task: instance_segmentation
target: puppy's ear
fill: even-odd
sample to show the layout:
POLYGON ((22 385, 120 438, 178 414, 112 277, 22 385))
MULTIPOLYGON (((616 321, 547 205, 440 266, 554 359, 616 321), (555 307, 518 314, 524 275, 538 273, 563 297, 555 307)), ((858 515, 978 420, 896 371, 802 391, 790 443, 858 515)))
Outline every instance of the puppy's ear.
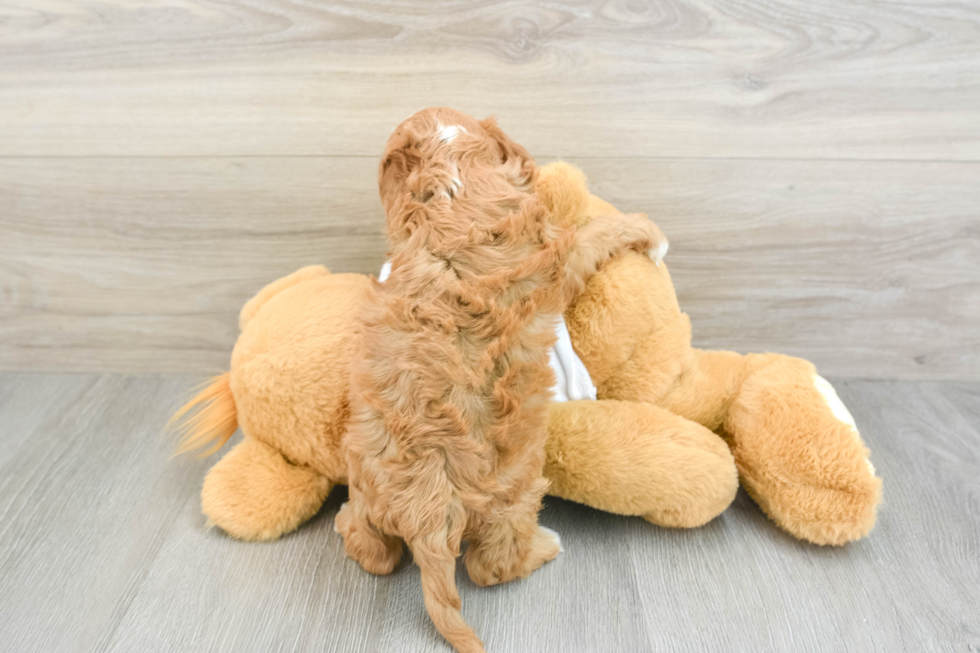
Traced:
POLYGON ((525 148, 512 140, 497 126, 495 118, 490 117, 478 122, 487 134, 497 145, 503 166, 513 185, 522 191, 526 192, 530 191, 536 181, 537 167, 533 158, 525 148))
POLYGON ((413 171, 417 170, 421 163, 421 154, 418 147, 418 140, 415 134, 407 129, 399 128, 389 139, 384 156, 379 166, 379 190, 381 199, 386 211, 390 213, 396 201, 404 195, 409 177, 413 171))

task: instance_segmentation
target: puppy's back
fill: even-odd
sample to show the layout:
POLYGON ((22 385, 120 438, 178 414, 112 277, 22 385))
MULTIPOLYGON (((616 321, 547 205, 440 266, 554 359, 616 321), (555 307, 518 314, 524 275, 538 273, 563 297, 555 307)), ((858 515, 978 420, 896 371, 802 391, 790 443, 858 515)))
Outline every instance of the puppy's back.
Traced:
POLYGON ((452 110, 436 109, 416 114, 393 133, 378 172, 391 246, 392 270, 386 282, 375 287, 375 299, 362 318, 365 358, 355 367, 353 381, 356 415, 348 440, 352 484, 371 503, 370 518, 381 531, 404 537, 421 569, 427 610, 441 634, 461 651, 483 650, 479 640, 462 618, 453 571, 462 540, 478 527, 473 520, 495 502, 512 503, 522 493, 542 494, 544 411, 553 377, 547 362, 547 350, 554 339, 554 321, 561 308, 560 270, 567 239, 548 223, 546 211, 529 192, 537 172, 532 158, 500 132, 492 120, 479 122, 452 110))

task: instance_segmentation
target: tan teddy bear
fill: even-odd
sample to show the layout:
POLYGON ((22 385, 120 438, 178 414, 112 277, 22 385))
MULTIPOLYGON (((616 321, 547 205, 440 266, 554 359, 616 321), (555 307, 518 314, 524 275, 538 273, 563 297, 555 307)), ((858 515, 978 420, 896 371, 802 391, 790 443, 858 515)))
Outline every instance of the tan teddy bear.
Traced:
MULTIPOLYGON (((840 544, 865 536, 873 526, 881 489, 853 420, 833 390, 808 361, 775 354, 740 354, 692 349, 690 320, 680 311, 668 270, 642 255, 629 253, 606 262, 565 315, 572 342, 598 389, 598 400, 555 402, 550 408, 548 456, 544 474, 551 480, 551 494, 619 514, 638 515, 660 526, 696 527, 719 515, 734 499, 740 477, 746 490, 776 523, 794 536, 822 544, 840 544)), ((183 451, 214 443, 217 450, 240 425, 245 437, 207 475, 202 493, 203 510, 210 520, 235 537, 251 540, 270 539, 292 530, 315 514, 334 485, 347 482, 340 442, 350 413, 347 400, 349 363, 359 350, 354 319, 372 284, 364 275, 330 273, 322 266, 310 266, 270 284, 244 306, 229 373, 222 374, 175 415, 175 421, 187 415, 183 451)), ((556 163, 541 168, 537 190, 557 222, 578 224, 619 210, 588 192, 584 175, 571 165, 556 163)))

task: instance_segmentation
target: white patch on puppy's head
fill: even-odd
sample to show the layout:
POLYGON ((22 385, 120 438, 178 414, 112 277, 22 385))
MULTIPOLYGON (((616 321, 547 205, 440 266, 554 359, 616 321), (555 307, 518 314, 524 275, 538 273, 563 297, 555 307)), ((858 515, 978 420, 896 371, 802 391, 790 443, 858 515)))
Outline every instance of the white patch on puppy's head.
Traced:
POLYGON ((438 127, 439 140, 444 143, 449 143, 461 132, 466 132, 465 128, 455 125, 444 126, 440 125, 438 127))

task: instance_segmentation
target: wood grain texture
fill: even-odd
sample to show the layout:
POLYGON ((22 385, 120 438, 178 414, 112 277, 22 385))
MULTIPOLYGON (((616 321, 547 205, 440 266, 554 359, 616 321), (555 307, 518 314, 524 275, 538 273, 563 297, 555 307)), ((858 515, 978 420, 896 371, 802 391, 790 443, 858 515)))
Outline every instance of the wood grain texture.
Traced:
POLYGON ((672 241, 668 259, 681 307, 691 316, 695 346, 741 351, 775 351, 810 359, 829 375, 871 378, 911 378, 980 379, 980 195, 980 165, 905 162, 783 161, 704 162, 700 161, 639 162, 618 160, 582 162, 596 193, 624 210, 647 211, 672 241))
MULTIPOLYGON (((323 263, 336 272, 377 272, 385 251, 373 158, 255 158, 0 159, 0 232, 5 236, 0 271, 0 369, 155 371, 210 373, 227 367, 241 305, 266 283, 309 263, 323 263)), ((580 160, 597 193, 626 210, 645 210, 661 225, 673 244, 668 260, 683 308, 692 316, 696 346, 744 351, 779 351, 812 359, 824 373, 838 376, 979 379, 980 363, 980 163, 657 160, 617 158, 580 160)))
POLYGON ((0 161, 0 228, 6 243, 0 259, 0 288, 5 301, 0 306, 0 367, 28 369, 112 369, 130 371, 213 371, 227 368, 231 345, 237 336, 237 314, 246 300, 267 283, 304 265, 321 263, 338 272, 378 270, 384 259, 383 219, 375 181, 376 162, 366 159, 75 159, 0 161))
POLYGON ((980 7, 976 2, 814 2, 659 0, 492 2, 366 2, 166 0, 5 0, 0 7, 0 155, 376 155, 393 126, 413 111, 429 105, 451 105, 476 115, 498 114, 512 135, 540 155, 575 157, 597 156, 722 157, 977 160, 980 152, 980 7))
POLYGON ((26 375, 2 375, 0 395, 19 395, 16 401, 5 401, 0 426, 0 442, 13 453, 0 463, 0 593, 0 630, 5 649, 21 651, 96 650, 109 639, 144 581, 145 576, 184 505, 194 503, 203 463, 192 460, 181 466, 167 465, 170 446, 160 435, 160 426, 175 396, 186 389, 186 379, 86 376, 50 378, 26 375))
MULTIPOLYGON (((197 498, 205 469, 216 460, 169 459, 172 443, 159 429, 193 381, 188 377, 0 373, 0 639, 8 651, 323 651, 329 653, 450 651, 425 616, 417 569, 406 562, 388 578, 371 577, 346 557, 331 522, 346 494, 336 490, 312 522, 278 542, 242 544, 206 528, 197 498)), ((540 519, 561 533, 566 552, 526 580, 491 589, 476 588, 458 567, 463 611, 493 652, 706 651, 758 652, 974 650, 980 643, 976 588, 980 583, 980 482, 975 472, 980 459, 980 384, 850 381, 834 383, 861 429, 885 486, 878 526, 868 539, 839 549, 802 544, 777 530, 744 494, 722 516, 699 530, 670 530, 549 498, 540 519)))
POLYGON ((674 243, 670 261, 683 306, 693 317, 697 345, 745 350, 776 350, 811 358, 829 375, 879 378, 980 379, 980 36, 980 3, 878 0, 856 3, 755 0, 619 0, 378 2, 301 0, 0 0, 0 370, 212 372, 226 367, 239 307, 263 284, 308 263, 324 263, 336 271, 375 272, 385 255, 375 185, 375 160, 393 126, 419 107, 448 104, 480 116, 496 113, 507 131, 542 160, 560 156, 584 166, 599 193, 626 209, 649 211, 674 243))

